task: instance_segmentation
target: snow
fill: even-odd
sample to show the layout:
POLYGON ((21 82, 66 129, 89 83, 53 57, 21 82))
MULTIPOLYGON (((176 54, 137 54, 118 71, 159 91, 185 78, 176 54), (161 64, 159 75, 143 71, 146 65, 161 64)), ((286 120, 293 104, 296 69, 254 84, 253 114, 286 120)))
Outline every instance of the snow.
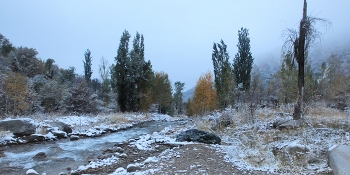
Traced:
POLYGON ((99 160, 95 162, 96 161, 92 161, 87 165, 83 166, 79 166, 77 170, 74 171, 81 171, 86 170, 90 168, 96 168, 105 166, 110 165, 111 165, 117 161, 118 161, 118 158, 114 156, 112 156, 112 157, 104 159, 99 160))
POLYGON ((154 156, 151 157, 148 157, 144 162, 145 164, 150 163, 158 162, 160 160, 154 156))
POLYGON ((36 170, 31 169, 27 170, 26 174, 39 174, 35 171, 36 170))
POLYGON ((331 151, 339 145, 334 145, 327 150, 330 151, 331 151))

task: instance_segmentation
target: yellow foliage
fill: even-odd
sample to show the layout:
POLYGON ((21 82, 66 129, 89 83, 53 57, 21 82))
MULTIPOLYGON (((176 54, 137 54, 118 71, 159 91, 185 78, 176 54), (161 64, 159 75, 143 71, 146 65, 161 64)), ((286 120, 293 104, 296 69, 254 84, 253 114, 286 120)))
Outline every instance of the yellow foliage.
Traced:
POLYGON ((213 79, 211 72, 207 72, 207 73, 201 76, 197 82, 193 99, 193 107, 196 114, 203 115, 207 112, 212 111, 218 108, 218 103, 217 94, 216 90, 214 86, 213 79))
POLYGON ((18 73, 9 73, 6 82, 6 94, 8 98, 8 104, 7 111, 11 111, 15 114, 18 114, 29 108, 29 103, 25 100, 28 96, 27 78, 24 76, 18 73))

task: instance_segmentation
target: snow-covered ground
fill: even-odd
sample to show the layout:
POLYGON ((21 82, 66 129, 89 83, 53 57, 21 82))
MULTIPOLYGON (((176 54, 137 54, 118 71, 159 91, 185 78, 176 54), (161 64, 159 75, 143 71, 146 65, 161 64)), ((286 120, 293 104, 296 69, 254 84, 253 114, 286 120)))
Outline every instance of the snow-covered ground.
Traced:
MULTIPOLYGON (((135 147, 140 150, 155 150, 157 145, 155 142, 159 142, 171 144, 192 144, 183 142, 175 142, 176 135, 187 129, 196 128, 215 133, 221 137, 222 141, 222 145, 211 145, 210 147, 218 152, 225 154, 224 160, 232 163, 232 166, 240 170, 249 171, 261 171, 269 173, 282 174, 311 174, 330 173, 332 171, 328 165, 327 152, 333 148, 336 144, 350 144, 350 135, 349 114, 343 111, 338 111, 334 109, 325 108, 309 109, 303 118, 304 125, 296 128, 284 129, 279 129, 273 128, 273 122, 277 119, 290 119, 291 109, 287 107, 281 108, 277 109, 258 109, 252 112, 246 109, 237 109, 239 110, 227 109, 226 111, 214 112, 206 116, 198 118, 191 118, 181 126, 171 127, 167 127, 160 131, 149 134, 141 135, 139 138, 130 140, 130 145, 135 147)), ((101 128, 120 128, 127 127, 142 122, 155 120, 158 121, 168 121, 179 120, 166 115, 150 114, 145 115, 139 114, 120 114, 112 116, 98 116, 94 117, 84 116, 71 116, 57 117, 56 120, 72 125, 74 134, 93 134, 97 135, 101 128)), ((116 168, 112 175, 127 174, 152 174, 160 170, 159 168, 147 168, 147 164, 152 162, 156 163, 163 158, 168 157, 173 157, 174 151, 166 150, 157 156, 151 156, 142 162, 136 162, 125 167, 116 168), (144 167, 142 171, 128 173, 126 170, 132 166, 139 167, 144 167)), ((94 168, 108 166, 119 161, 119 154, 114 156, 90 162, 89 164, 80 167, 75 171, 85 170, 90 168, 94 168)), ((1 138, 9 140, 13 139, 10 133, 2 133, 1 138)), ((44 121, 39 124, 43 125, 48 122, 44 121)))

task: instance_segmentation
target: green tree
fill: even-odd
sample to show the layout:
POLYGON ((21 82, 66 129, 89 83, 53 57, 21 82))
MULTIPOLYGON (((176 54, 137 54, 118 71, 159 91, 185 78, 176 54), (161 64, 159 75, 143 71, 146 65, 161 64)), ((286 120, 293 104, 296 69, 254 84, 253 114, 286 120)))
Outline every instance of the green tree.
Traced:
POLYGON ((185 84, 186 83, 180 83, 182 82, 178 81, 177 82, 176 81, 174 85, 175 87, 175 93, 173 94, 173 98, 175 110, 175 114, 179 114, 182 113, 183 109, 183 94, 182 92, 184 88, 185 84))
POLYGON ((10 52, 14 50, 14 48, 8 39, 0 33, 0 54, 6 57, 10 52))
POLYGON ((75 69, 75 67, 70 67, 67 69, 60 69, 61 74, 62 74, 60 78, 61 82, 64 83, 69 84, 73 83, 74 80, 76 76, 75 69))
POLYGON ((53 77, 53 73, 54 75, 53 70, 53 63, 55 63, 55 60, 50 58, 46 60, 45 63, 44 67, 45 69, 46 76, 50 78, 51 80, 53 77))
POLYGON ((167 74, 163 72, 156 72, 155 75, 153 82, 153 84, 154 84, 152 89, 153 103, 158 104, 159 106, 159 112, 165 114, 171 112, 172 96, 172 89, 171 84, 169 79, 168 74, 167 74))
POLYGON ((215 82, 219 103, 220 108, 226 108, 229 104, 233 104, 233 85, 234 83, 231 66, 229 62, 229 55, 227 51, 227 47, 224 42, 225 41, 221 40, 220 43, 214 43, 213 48, 212 58, 214 70, 215 82))
POLYGON ((91 68, 92 64, 92 60, 91 53, 89 49, 86 49, 88 50, 84 53, 85 61, 83 61, 84 65, 84 71, 85 79, 88 84, 90 84, 91 80, 91 76, 93 72, 91 68))
POLYGON ((124 31, 119 47, 118 52, 116 59, 116 65, 112 65, 111 74, 112 87, 118 94, 118 101, 121 111, 137 111, 145 108, 146 103, 150 101, 149 97, 151 85, 151 82, 153 75, 152 67, 150 61, 146 62, 144 58, 144 37, 137 32, 133 42, 133 48, 129 53, 128 44, 130 37, 129 33, 126 31, 124 31))
POLYGON ((250 86, 251 74, 252 66, 254 58, 253 59, 252 54, 250 50, 250 41, 248 29, 242 27, 238 32, 238 42, 237 46, 238 48, 238 52, 235 56, 234 62, 233 65, 233 70, 235 77, 236 84, 239 85, 241 84, 241 90, 248 90, 250 86))
POLYGON ((111 75, 111 84, 114 90, 117 94, 117 101, 121 111, 123 112, 128 111, 130 110, 128 106, 128 94, 130 94, 129 86, 130 82, 129 82, 131 77, 129 77, 130 73, 128 72, 130 71, 129 66, 130 64, 128 52, 129 52, 129 42, 130 36, 129 32, 125 30, 122 35, 119 46, 117 56, 115 57, 116 65, 112 64, 111 75))
POLYGON ((281 85, 280 90, 278 94, 279 101, 286 104, 294 102, 296 100, 297 84, 297 75, 298 73, 296 65, 293 62, 292 53, 288 51, 287 55, 286 53, 282 62, 281 69, 279 73, 279 77, 281 78, 281 85))

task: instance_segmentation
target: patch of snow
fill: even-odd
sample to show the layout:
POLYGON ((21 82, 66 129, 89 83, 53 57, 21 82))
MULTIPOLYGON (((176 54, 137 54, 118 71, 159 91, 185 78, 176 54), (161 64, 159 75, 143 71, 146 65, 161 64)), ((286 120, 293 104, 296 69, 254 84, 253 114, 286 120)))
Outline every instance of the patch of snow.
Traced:
POLYGON ((153 157, 149 157, 144 161, 145 165, 147 163, 152 163, 157 162, 160 160, 154 156, 153 157))
POLYGON ((106 165, 111 165, 119 160, 117 157, 113 156, 112 157, 105 159, 98 160, 97 162, 91 161, 93 162, 91 162, 87 165, 83 166, 79 166, 77 170, 74 171, 74 172, 78 171, 77 172, 86 170, 90 168, 94 169, 99 167, 108 166, 106 165))
POLYGON ((31 169, 27 170, 26 174, 39 174, 35 171, 36 170, 31 169))
POLYGON ((339 145, 336 145, 338 144, 334 145, 327 150, 330 151, 331 151, 339 145))
POLYGON ((127 174, 127 170, 122 167, 120 167, 116 169, 115 172, 114 172, 108 175, 122 175, 127 174))

